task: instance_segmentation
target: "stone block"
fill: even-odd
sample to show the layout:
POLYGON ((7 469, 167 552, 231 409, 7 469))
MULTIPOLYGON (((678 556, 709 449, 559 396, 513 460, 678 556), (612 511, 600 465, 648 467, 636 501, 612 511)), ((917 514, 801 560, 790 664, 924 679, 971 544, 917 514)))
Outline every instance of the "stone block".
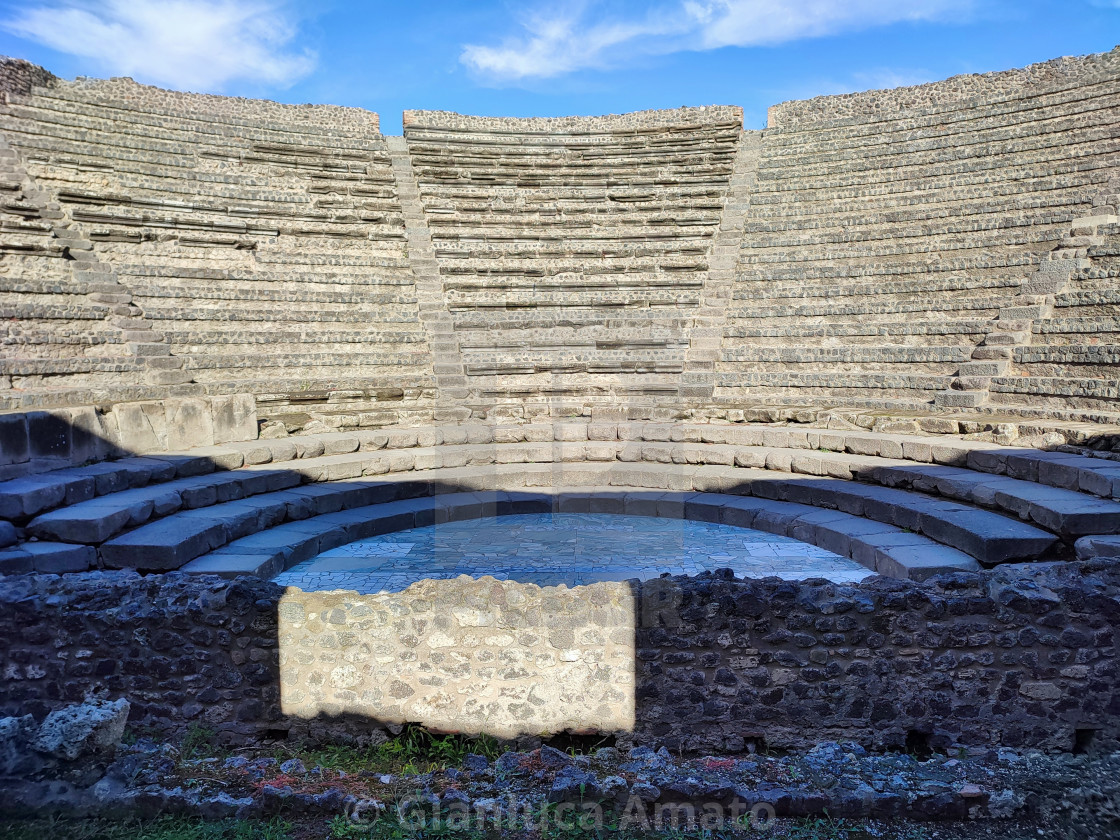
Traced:
POLYGON ((32 556, 18 548, 0 550, 0 575, 7 575, 28 574, 35 571, 32 556))
POLYGON ((977 572, 982 570, 980 564, 973 558, 950 547, 925 544, 921 546, 893 546, 880 550, 877 554, 876 571, 880 574, 889 577, 921 581, 937 575, 964 571, 969 572, 977 572))
POLYGON ((75 706, 71 706, 51 712, 40 726, 32 743, 33 749, 56 758, 72 761, 87 755, 111 755, 123 736, 130 709, 127 699, 121 698, 115 701, 92 699, 75 706))
POLYGON ((1082 537, 1076 541, 1075 546, 1076 555, 1079 560, 1086 560, 1098 558, 1120 558, 1120 535, 1109 535, 1099 536, 1095 535, 1082 537))
POLYGON ((274 576, 285 569, 283 559, 280 555, 263 553, 259 554, 252 553, 236 554, 212 553, 186 563, 180 570, 185 573, 215 575, 225 578, 233 578, 243 575, 249 575, 266 579, 274 576))
POLYGON ((130 453, 139 454, 168 451, 168 443, 167 421, 163 402, 137 402, 114 405, 113 411, 118 431, 118 443, 121 448, 130 453))
POLYGON ((165 571, 177 569, 187 562, 225 544, 229 538, 226 522, 213 519, 173 517, 143 527, 108 541, 99 548, 99 555, 107 567, 117 569, 130 568, 142 570, 165 571))
POLYGON ((38 411, 28 412, 26 416, 30 458, 55 463, 59 466, 67 466, 70 462, 73 433, 70 421, 70 412, 64 409, 52 411, 38 411))
POLYGON ((68 409, 71 432, 71 445, 70 462, 75 465, 104 460, 116 450, 102 425, 100 413, 92 406, 68 409))
POLYGON ((0 414, 0 466, 26 463, 30 457, 30 445, 29 441, 27 415, 23 413, 13 413, 11 414, 0 414))
POLYGON ((89 546, 44 542, 26 542, 19 547, 30 556, 35 572, 45 574, 58 574, 87 571, 95 565, 96 557, 95 549, 89 546))
POLYGON ((214 442, 213 419, 209 402, 199 398, 185 398, 187 399, 165 401, 166 433, 167 448, 172 451, 188 450, 198 447, 212 446, 214 442))
POLYGON ((212 416, 213 442, 217 444, 255 440, 258 436, 258 421, 255 398, 248 394, 210 397, 212 416))

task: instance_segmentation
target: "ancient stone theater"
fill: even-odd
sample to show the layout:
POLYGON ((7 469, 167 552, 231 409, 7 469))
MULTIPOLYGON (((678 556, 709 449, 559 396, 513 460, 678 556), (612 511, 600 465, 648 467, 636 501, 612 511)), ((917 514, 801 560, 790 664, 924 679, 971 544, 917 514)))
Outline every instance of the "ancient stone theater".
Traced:
POLYGON ((501 118, 406 110, 402 136, 384 136, 372 111, 170 92, 123 79, 66 81, 16 58, 0 64, 0 715, 43 714, 91 696, 128 701, 133 723, 182 729, 201 724, 234 740, 406 724, 506 738, 592 731, 684 752, 795 749, 844 738, 871 748, 1035 748, 1054 752, 1120 745, 1120 380, 1120 50, 922 85, 774 104, 763 130, 744 130, 740 107, 720 105, 591 117, 501 118))

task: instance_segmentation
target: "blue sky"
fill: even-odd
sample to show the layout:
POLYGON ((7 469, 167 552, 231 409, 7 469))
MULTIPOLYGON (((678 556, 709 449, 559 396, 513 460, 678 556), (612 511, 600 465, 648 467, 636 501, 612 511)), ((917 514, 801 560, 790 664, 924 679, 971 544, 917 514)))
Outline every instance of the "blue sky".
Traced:
POLYGON ((1105 51, 1120 43, 1120 0, 658 0, 644 3, 621 0, 507 0, 391 2, 264 0, 0 0, 0 53, 29 59, 64 77, 129 75, 143 82, 178 89, 267 98, 289 103, 315 102, 357 106, 380 112, 383 132, 399 134, 402 109, 439 109, 495 116, 544 116, 610 113, 685 105, 738 104, 744 108, 746 127, 763 127, 767 106, 783 100, 932 81, 957 74, 1012 68, 1059 56, 1105 51))

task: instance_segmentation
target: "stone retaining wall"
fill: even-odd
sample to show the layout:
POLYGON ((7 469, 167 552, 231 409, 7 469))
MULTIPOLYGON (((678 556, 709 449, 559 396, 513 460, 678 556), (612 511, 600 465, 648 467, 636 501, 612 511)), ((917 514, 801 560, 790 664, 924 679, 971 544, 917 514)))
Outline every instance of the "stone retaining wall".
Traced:
POLYGON ((740 750, 749 743, 796 749, 824 740, 854 740, 876 748, 1027 746, 1058 752, 1091 743, 1115 748, 1120 738, 1120 690, 1116 683, 1115 631, 1120 618, 1120 564, 1101 562, 1004 568, 992 573, 951 575, 920 583, 873 578, 858 586, 772 580, 741 581, 716 575, 566 588, 483 580, 424 581, 401 593, 365 597, 346 592, 306 593, 257 580, 121 573, 16 577, 0 580, 0 674, 0 715, 44 713, 90 694, 128 698, 136 724, 206 725, 235 741, 271 730, 306 735, 369 733, 376 725, 416 722, 447 730, 535 736, 567 729, 612 731, 627 740, 688 750, 740 750))

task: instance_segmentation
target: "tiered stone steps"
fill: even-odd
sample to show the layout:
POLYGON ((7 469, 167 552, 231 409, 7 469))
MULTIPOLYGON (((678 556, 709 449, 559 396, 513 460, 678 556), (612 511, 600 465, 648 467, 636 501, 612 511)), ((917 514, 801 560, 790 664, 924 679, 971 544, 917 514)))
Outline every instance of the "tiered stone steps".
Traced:
POLYGON ((405 134, 469 387, 477 397, 496 398, 534 394, 627 396, 675 393, 689 346, 689 330, 700 310, 712 239, 720 221, 741 126, 739 109, 715 108, 555 121, 474 119, 432 112, 406 112, 405 134))
POLYGON ((162 570, 184 567, 213 571, 231 557, 227 573, 276 570, 313 554, 323 534, 339 540, 339 517, 354 526, 346 534, 387 527, 404 499, 424 498, 405 511, 414 516, 445 504, 428 498, 463 492, 576 487, 584 494, 616 496, 628 489, 716 494, 737 511, 770 502, 803 507, 775 533, 793 533, 793 526, 842 522, 850 557, 871 557, 875 552, 854 538, 859 534, 897 541, 896 552, 869 567, 897 576, 926 576, 940 570, 1072 555, 1072 542, 1120 533, 1120 462, 959 439, 760 426, 571 423, 510 426, 464 426, 348 432, 222 445, 185 453, 133 458, 17 479, 0 485, 0 515, 40 540, 0 551, 4 571, 68 570, 94 563, 162 570))
POLYGON ((373 114, 344 109, 310 109, 208 97, 169 95, 139 86, 110 82, 37 88, 30 97, 14 95, 0 114, 0 130, 15 145, 37 179, 56 196, 62 208, 131 292, 135 303, 197 384, 235 387, 272 385, 271 392, 311 385, 431 388, 430 356, 419 320, 414 280, 407 258, 402 217, 387 150, 373 114))
POLYGON ((1120 161, 1120 140, 1115 137, 1115 113, 1120 101, 1120 72, 1109 79, 1096 75, 1079 84, 1025 87, 979 100, 950 101, 920 110, 827 118, 827 110, 814 121, 791 119, 765 131, 724 337, 716 394, 718 398, 922 407, 975 371, 974 354, 1001 313, 1078 216, 1083 216, 1120 161))
MULTIPOLYGON (((1120 352, 1120 218, 1115 213, 1120 205, 1120 197, 1113 195, 1104 197, 1112 204, 1099 203, 1088 218, 1074 221, 1072 228, 1051 256, 1057 264, 1068 264, 1073 268, 1067 280, 1059 279, 1057 287, 1036 290, 1052 294, 1024 295, 1008 316, 1027 315, 1029 327, 1020 335, 1011 330, 996 334, 1010 364, 990 381, 992 402, 1022 410, 1060 412, 1078 408, 1114 412, 1120 407, 1120 382, 1116 381, 1120 352)), ((1010 327, 1017 326, 1012 316, 1010 327)))
POLYGON ((17 153, 0 135, 0 349, 0 385, 5 389, 81 388, 93 386, 131 374, 140 379, 143 367, 126 340, 143 340, 142 336, 122 330, 131 319, 120 319, 118 289, 112 279, 92 270, 85 257, 89 244, 70 233, 57 203, 29 176, 17 153))

